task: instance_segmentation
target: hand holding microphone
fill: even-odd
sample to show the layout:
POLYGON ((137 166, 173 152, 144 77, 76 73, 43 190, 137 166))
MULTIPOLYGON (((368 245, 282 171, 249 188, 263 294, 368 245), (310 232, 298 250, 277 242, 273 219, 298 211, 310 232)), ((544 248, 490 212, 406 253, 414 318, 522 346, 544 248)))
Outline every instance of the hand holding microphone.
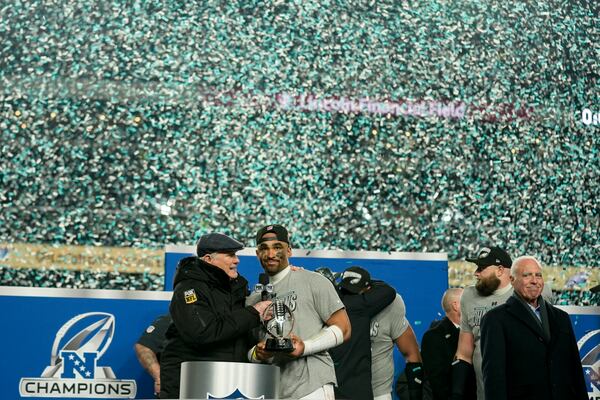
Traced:
POLYGON ((255 291, 261 291, 261 301, 253 306, 257 311, 261 317, 262 321, 267 321, 271 319, 273 315, 272 309, 269 309, 269 307, 272 303, 271 299, 277 296, 273 292, 273 286, 269 282, 269 276, 265 273, 261 273, 259 276, 259 281, 255 288, 255 291), (266 314, 264 310, 268 310, 266 314))

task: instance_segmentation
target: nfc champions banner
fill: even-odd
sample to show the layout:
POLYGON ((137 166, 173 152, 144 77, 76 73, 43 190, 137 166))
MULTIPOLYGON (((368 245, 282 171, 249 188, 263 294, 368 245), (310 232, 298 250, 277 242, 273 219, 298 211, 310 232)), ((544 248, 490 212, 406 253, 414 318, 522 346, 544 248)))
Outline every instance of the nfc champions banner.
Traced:
POLYGON ((157 292, 0 287, 0 304, 3 311, 2 342, 4 346, 4 361, 0 367, 3 385, 2 399, 37 398, 101 398, 114 399, 137 398, 153 398, 153 382, 137 361, 133 346, 146 327, 159 315, 167 312, 171 294, 167 292, 157 292))

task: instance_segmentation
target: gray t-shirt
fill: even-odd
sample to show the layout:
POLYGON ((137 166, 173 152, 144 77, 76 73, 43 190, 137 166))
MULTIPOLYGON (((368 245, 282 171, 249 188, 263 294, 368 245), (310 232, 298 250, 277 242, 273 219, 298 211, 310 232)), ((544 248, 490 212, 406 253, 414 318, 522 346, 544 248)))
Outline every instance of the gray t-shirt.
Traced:
POLYGON ((460 327, 461 331, 469 332, 473 334, 475 346, 473 356, 473 364, 475 371, 477 383, 477 399, 483 400, 484 396, 482 370, 482 363, 480 343, 480 325, 482 317, 492 308, 505 302, 513 294, 513 289, 510 284, 505 287, 497 290, 491 296, 480 296, 474 286, 470 286, 464 289, 460 302, 461 308, 461 318, 460 327))
MULTIPOLYGON (((460 302, 461 310, 461 315, 460 330, 472 333, 474 338, 474 343, 473 364, 476 376, 477 386, 477 400, 485 400, 484 393, 482 369, 482 357, 480 343, 480 325, 482 317, 491 309, 499 305, 504 304, 509 297, 511 297, 514 291, 513 287, 510 284, 505 287, 497 290, 491 295, 486 297, 479 295, 474 285, 464 289, 460 302)), ((545 286, 542 294, 545 299, 550 302, 552 301, 552 293, 549 286, 545 286)))
MULTIPOLYGON (((293 313, 295 321, 293 332, 303 340, 309 339, 321 331, 333 313, 344 307, 339 297, 330 281, 318 273, 305 270, 290 271, 284 277, 273 284, 274 292, 282 295, 291 293, 283 300, 293 313)), ((300 398, 329 383, 336 384, 334 364, 327 350, 311 355, 291 360, 285 356, 276 356, 273 363, 281 367, 281 389, 280 398, 300 398)), ((247 305, 252 305, 260 301, 260 293, 253 293, 247 300, 247 305)), ((266 337, 264 332, 262 339, 266 337)))
POLYGON ((372 369, 372 389, 374 397, 391 393, 394 376, 394 362, 393 355, 394 341, 404 333, 408 327, 409 323, 405 316, 406 312, 405 305, 401 296, 397 294, 395 300, 372 319, 370 335, 371 339, 372 369))

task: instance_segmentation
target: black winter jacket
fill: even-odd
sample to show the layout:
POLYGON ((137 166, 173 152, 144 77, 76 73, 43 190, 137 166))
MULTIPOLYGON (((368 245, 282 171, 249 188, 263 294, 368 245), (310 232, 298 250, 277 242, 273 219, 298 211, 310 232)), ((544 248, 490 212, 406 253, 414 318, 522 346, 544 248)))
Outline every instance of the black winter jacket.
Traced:
POLYGON ((196 257, 186 257, 179 262, 174 281, 174 291, 170 306, 170 313, 173 321, 166 333, 167 342, 161 357, 161 398, 177 398, 179 394, 180 364, 186 361, 218 361, 247 362, 247 353, 251 346, 249 331, 259 326, 260 320, 258 312, 252 307, 245 307, 245 299, 248 294, 247 280, 241 276, 233 280, 222 270, 196 257))

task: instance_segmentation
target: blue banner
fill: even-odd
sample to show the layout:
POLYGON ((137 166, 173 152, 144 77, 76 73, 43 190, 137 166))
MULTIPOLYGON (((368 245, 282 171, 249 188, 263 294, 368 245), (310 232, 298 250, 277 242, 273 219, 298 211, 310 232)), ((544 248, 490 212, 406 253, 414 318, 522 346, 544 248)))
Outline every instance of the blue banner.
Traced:
POLYGON ((584 307, 564 306, 560 308, 569 313, 578 343, 583 369, 590 400, 600 400, 600 307, 584 307))
POLYGON ((138 363, 133 346, 146 327, 159 315, 167 312, 171 293, 157 292, 0 287, 0 303, 4 311, 2 341, 6 345, 0 372, 4 383, 2 399, 37 398, 153 398, 153 381, 138 363))

